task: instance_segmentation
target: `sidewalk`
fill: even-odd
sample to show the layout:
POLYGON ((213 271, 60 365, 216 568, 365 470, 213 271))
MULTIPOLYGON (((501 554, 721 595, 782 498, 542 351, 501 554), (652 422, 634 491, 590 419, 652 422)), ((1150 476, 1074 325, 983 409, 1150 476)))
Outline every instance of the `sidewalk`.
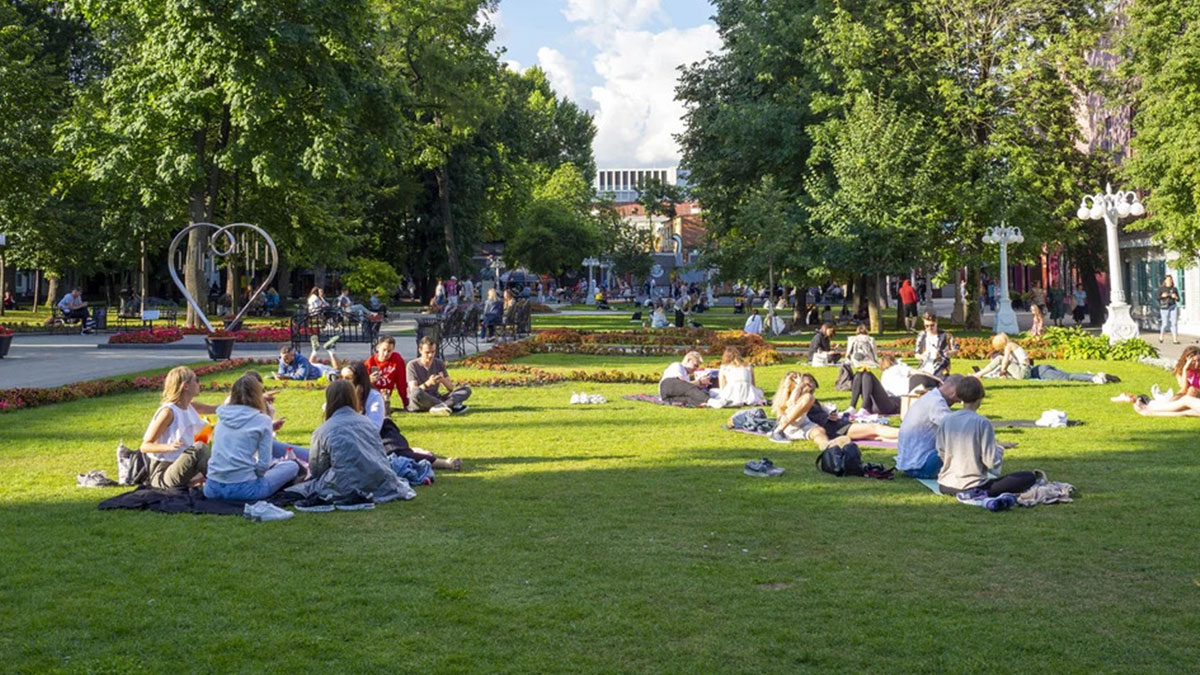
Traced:
MULTIPOLYGON (((15 336, 8 355, 0 361, 0 389, 23 387, 51 387, 91 380, 115 377, 137 372, 205 361, 208 357, 202 336, 185 336, 183 343, 190 345, 195 349, 176 348, 164 349, 154 347, 110 349, 96 347, 107 342, 108 334, 86 335, 71 334, 44 336, 15 336)), ((278 354, 278 344, 254 343, 235 345, 233 358, 275 359, 278 354)), ((362 343, 340 345, 337 351, 340 358, 364 360, 370 356, 370 345, 362 343)), ((415 321, 405 315, 393 318, 384 324, 381 334, 386 335, 415 328, 415 321)), ((411 335, 397 336, 397 350, 406 361, 417 356, 416 338, 411 335)), ((481 349, 489 348, 491 344, 481 343, 481 349)), ((306 356, 309 347, 303 347, 306 356)))

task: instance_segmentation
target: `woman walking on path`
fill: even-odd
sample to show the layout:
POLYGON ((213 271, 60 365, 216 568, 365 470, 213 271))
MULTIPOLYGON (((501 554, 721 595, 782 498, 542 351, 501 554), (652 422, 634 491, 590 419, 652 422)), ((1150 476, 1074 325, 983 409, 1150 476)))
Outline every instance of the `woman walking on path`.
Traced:
POLYGON ((1159 287, 1157 295, 1160 309, 1160 343, 1164 341, 1165 331, 1170 330, 1174 344, 1179 344, 1177 327, 1179 294, 1171 275, 1166 275, 1163 284, 1159 287))

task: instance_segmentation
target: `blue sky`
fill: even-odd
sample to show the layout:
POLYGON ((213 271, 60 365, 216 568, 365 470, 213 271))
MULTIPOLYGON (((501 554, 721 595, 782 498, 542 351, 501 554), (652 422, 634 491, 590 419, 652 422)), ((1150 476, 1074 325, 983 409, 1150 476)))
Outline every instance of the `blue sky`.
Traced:
POLYGON ((506 49, 503 58, 514 68, 523 69, 533 65, 542 66, 559 95, 571 99, 594 114, 598 133, 594 148, 598 167, 661 167, 677 165, 680 153, 671 135, 682 131, 682 107, 673 100, 677 66, 704 58, 707 52, 720 50, 720 42, 710 18, 713 9, 707 0, 501 0, 498 12, 491 17, 497 29, 495 45, 506 49))

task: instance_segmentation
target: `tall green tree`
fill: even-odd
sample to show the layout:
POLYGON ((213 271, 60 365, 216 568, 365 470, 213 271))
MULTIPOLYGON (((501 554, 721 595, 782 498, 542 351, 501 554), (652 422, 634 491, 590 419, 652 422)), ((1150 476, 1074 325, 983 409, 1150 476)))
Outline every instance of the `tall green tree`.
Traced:
MULTIPOLYGON (((135 185, 143 205, 168 214, 181 214, 191 223, 239 219, 244 198, 260 188, 277 199, 280 193, 319 192, 327 179, 350 181, 378 160, 384 147, 400 151, 397 142, 382 143, 394 126, 386 104, 391 95, 375 75, 375 19, 366 0, 332 3, 259 2, 247 5, 203 0, 191 3, 144 0, 82 0, 73 6, 100 36, 109 72, 84 95, 63 142, 89 177, 103 184, 123 180, 135 185)), ((204 235, 197 231, 189 238, 185 276, 190 295, 204 296, 200 268, 204 255, 204 235)), ((189 306, 189 325, 199 323, 189 306)))
POLYGON ((1155 232, 1158 240, 1168 248, 1193 258, 1200 249, 1200 148, 1195 140, 1200 137, 1200 4, 1183 0, 1140 0, 1131 4, 1128 13, 1128 24, 1119 42, 1128 58, 1122 70, 1125 80, 1132 84, 1131 103, 1134 107, 1132 153, 1123 170, 1133 188, 1150 191, 1146 201, 1149 217, 1137 223, 1155 232))
POLYGON ((562 164, 547 180, 534 191, 532 203, 523 215, 524 221, 508 241, 504 251, 504 258, 510 267, 522 266, 538 273, 559 276, 580 266, 582 259, 600 252, 601 233, 597 220, 592 214, 592 187, 573 164, 562 164))

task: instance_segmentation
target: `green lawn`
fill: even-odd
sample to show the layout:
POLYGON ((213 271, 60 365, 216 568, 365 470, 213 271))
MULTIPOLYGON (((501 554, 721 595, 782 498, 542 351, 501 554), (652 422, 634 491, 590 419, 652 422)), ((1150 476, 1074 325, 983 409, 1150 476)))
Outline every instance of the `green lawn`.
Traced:
MULTIPOLYGON (((982 412, 992 417, 1035 417, 1049 407, 1065 409, 1083 427, 998 432, 1021 445, 1009 453, 1005 470, 1040 469, 1081 489, 1076 503, 995 514, 933 495, 909 478, 886 482, 827 476, 812 469, 816 450, 805 442, 785 446, 719 429, 729 412, 658 407, 619 399, 648 385, 565 383, 549 387, 477 390, 466 416, 446 418, 400 414, 395 419, 413 444, 464 458, 466 471, 442 474, 412 502, 384 505, 369 513, 298 514, 289 522, 258 524, 240 518, 97 511, 96 502, 116 492, 76 489, 73 474, 99 467, 115 475, 114 447, 139 440, 158 399, 155 393, 127 394, 0 415, 0 647, 5 672, 243 672, 485 671, 857 672, 1188 672, 1200 662, 1200 560, 1197 547, 1197 420, 1150 420, 1106 399, 1120 391, 1145 391, 1168 374, 1138 365, 1062 362, 1063 368, 1115 371, 1126 382, 1111 386, 992 382, 982 412), (766 455, 789 471, 777 480, 742 476, 743 462, 766 455), (572 390, 607 395, 606 406, 567 406, 572 390)), ((321 392, 293 390, 278 394, 283 440, 304 443, 320 419, 321 392)), ((604 368, 658 372, 666 360, 541 354, 520 361, 553 369, 604 368)), ((818 369, 826 400, 844 403, 830 369, 818 369)), ((770 394, 786 364, 759 373, 770 394)), ((866 448, 866 460, 890 463, 890 453, 866 448)))

